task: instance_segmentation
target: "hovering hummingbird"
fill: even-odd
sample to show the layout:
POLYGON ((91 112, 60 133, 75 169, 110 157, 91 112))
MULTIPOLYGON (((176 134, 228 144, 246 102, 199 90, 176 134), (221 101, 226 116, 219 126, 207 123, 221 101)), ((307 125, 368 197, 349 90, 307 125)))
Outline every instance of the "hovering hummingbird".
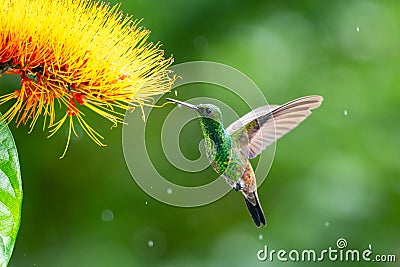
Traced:
POLYGON ((259 107, 240 118, 225 129, 223 125, 223 121, 221 111, 217 106, 210 104, 204 104, 194 105, 169 98, 167 100, 194 110, 199 118, 201 127, 205 140, 207 156, 216 172, 236 191, 242 192, 248 209, 255 224, 259 227, 261 224, 266 225, 266 220, 258 198, 255 173, 248 159, 254 158, 259 154, 268 146, 290 131, 309 116, 312 110, 319 107, 324 99, 320 96, 306 96, 294 100, 282 105, 272 105, 259 107))

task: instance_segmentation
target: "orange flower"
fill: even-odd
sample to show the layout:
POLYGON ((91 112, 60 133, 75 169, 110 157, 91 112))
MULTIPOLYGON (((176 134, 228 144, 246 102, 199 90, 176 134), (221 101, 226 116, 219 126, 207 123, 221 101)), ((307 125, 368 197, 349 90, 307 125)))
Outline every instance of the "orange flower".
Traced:
POLYGON ((48 128, 51 136, 59 130, 66 121, 69 125, 69 133, 66 147, 61 157, 65 155, 72 132, 77 135, 74 128, 76 121, 93 141, 102 146, 101 137, 84 119, 85 114, 80 110, 83 105, 115 124, 122 123, 125 110, 136 106, 151 105, 151 96, 165 93, 170 90, 175 78, 167 69, 173 62, 172 57, 165 59, 159 43, 155 44, 147 42, 150 32, 138 26, 139 21, 122 14, 118 5, 112 7, 105 3, 82 0, 0 0, 0 73, 21 75, 21 89, 0 97, 0 105, 12 99, 15 104, 2 116, 7 122, 16 119, 17 125, 29 123, 31 132, 41 114, 44 118, 44 128, 48 128))

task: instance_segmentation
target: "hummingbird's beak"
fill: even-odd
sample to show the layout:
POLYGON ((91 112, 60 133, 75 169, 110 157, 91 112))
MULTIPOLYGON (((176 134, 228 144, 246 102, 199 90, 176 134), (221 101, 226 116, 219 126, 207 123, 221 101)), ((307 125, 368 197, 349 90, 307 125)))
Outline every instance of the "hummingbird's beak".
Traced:
POLYGON ((184 102, 169 98, 167 98, 165 99, 171 102, 175 102, 173 103, 179 104, 186 107, 194 110, 198 110, 198 108, 194 105, 184 102))

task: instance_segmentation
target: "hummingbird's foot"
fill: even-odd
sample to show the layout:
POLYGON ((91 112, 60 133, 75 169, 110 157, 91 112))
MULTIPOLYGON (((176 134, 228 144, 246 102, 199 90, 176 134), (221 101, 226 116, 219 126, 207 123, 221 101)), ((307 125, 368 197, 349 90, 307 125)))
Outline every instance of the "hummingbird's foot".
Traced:
POLYGON ((241 181, 238 181, 234 184, 236 185, 232 188, 236 191, 243 190, 243 187, 241 183, 239 182, 241 181))

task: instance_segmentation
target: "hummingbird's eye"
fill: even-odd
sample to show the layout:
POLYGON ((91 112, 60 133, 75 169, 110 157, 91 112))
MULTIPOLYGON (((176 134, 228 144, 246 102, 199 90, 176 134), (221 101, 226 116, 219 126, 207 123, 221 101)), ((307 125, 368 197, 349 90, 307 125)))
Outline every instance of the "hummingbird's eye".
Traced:
POLYGON ((208 114, 212 113, 212 112, 211 108, 206 108, 206 113, 208 114))

